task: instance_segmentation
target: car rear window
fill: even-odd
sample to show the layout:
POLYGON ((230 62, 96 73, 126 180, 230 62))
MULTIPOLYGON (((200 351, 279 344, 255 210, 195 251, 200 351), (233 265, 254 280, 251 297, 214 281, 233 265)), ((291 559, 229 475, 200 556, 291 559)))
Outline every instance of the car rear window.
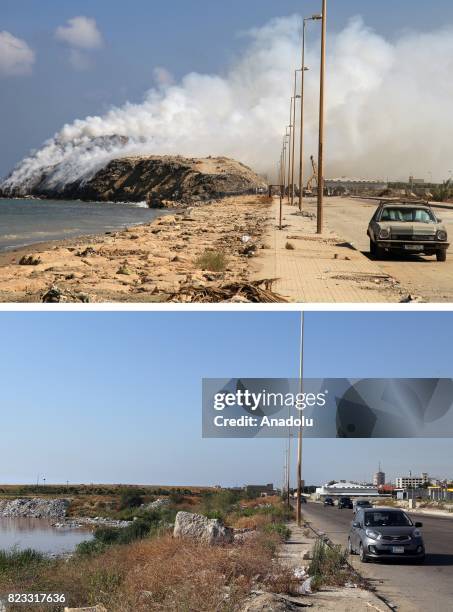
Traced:
POLYGON ((382 526, 411 526, 412 523, 408 516, 404 513, 399 511, 383 511, 366 511, 364 517, 364 522, 365 526, 382 526))
POLYGON ((419 222, 428 223, 435 222, 434 216, 429 210, 418 208, 394 207, 387 207, 382 210, 380 221, 412 222, 419 222))

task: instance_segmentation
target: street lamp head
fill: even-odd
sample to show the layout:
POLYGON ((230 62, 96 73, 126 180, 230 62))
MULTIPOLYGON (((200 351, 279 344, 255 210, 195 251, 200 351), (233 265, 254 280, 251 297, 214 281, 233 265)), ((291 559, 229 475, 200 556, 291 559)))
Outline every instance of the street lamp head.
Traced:
POLYGON ((323 15, 321 14, 313 14, 309 19, 314 21, 318 20, 322 20, 323 19, 323 15))

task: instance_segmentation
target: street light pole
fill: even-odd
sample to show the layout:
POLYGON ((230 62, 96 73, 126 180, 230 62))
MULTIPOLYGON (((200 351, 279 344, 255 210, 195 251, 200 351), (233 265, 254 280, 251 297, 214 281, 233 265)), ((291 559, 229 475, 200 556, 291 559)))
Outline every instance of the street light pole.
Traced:
POLYGON ((297 90, 297 72, 300 70, 294 70, 294 84, 292 102, 293 100, 292 111, 293 109, 291 122, 292 124, 292 152, 291 175, 291 205, 295 204, 294 203, 294 176, 295 154, 295 139, 296 117, 296 99, 298 98, 296 88, 297 90))
POLYGON ((290 135, 288 132, 288 128, 291 126, 287 126, 286 129, 284 139, 285 164, 284 178, 285 188, 285 194, 288 188, 288 200, 289 198, 289 191, 290 169, 290 161, 289 157, 290 153, 289 141, 290 135))
POLYGON ((301 76, 301 91, 300 120, 300 131, 299 174, 299 211, 302 211, 303 189, 303 149, 304 127, 304 96, 305 74, 306 69, 305 64, 305 41, 306 25, 307 19, 303 19, 302 44, 302 53, 301 76))
POLYGON ((304 114, 305 98, 304 94, 305 84, 305 72, 309 70, 305 65, 306 35, 306 26, 308 21, 316 21, 322 19, 321 15, 316 14, 303 19, 302 40, 302 51, 301 74, 301 85, 300 96, 301 100, 300 115, 300 140, 299 163, 299 210, 302 211, 303 191, 303 167, 304 145, 304 114))
POLYGON ((290 111, 290 123, 288 127, 289 128, 288 153, 288 167, 287 172, 288 192, 287 196, 288 204, 290 201, 290 192, 291 170, 291 144, 293 131, 292 120, 293 99, 291 96, 290 111))
MULTIPOLYGON (((303 429, 302 425, 299 426, 298 437, 297 462, 297 488, 296 511, 297 526, 301 526, 301 505, 302 483, 302 449, 303 429)), ((300 390, 301 393, 303 390, 303 375, 304 343, 304 327, 305 319, 304 312, 301 312, 300 344, 299 382, 300 390)))
POLYGON ((323 0, 322 9, 322 26, 321 49, 320 85, 319 116, 319 137, 318 160, 318 186, 317 209, 317 234, 321 234, 323 230, 323 207, 324 185, 324 108, 325 102, 324 98, 325 80, 326 48, 326 33, 327 11, 327 0, 323 0))

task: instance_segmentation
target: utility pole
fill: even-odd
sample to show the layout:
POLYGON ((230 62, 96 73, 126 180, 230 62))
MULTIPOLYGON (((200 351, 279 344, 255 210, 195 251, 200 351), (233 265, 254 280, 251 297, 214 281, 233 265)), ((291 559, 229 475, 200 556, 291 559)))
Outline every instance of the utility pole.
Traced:
POLYGON ((317 209, 317 234, 321 234, 323 230, 323 207, 324 185, 324 110, 325 102, 324 98, 325 80, 326 48, 326 34, 327 12, 327 0, 323 0, 322 17, 321 57, 320 80, 319 120, 319 137, 318 160, 318 186, 317 209))
MULTIPOLYGON (((301 506, 302 484, 302 451, 303 429, 302 425, 299 426, 298 437, 297 462, 297 488, 296 511, 297 526, 301 526, 301 506)), ((301 312, 300 344, 299 382, 300 392, 303 392, 303 382, 304 338, 304 329, 305 317, 304 312, 301 312)))

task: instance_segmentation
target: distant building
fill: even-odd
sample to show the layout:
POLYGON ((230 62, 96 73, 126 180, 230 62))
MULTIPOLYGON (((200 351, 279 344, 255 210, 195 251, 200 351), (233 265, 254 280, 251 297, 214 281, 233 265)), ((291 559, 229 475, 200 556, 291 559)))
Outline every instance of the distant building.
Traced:
POLYGON ((429 483, 429 477, 427 473, 423 473, 419 476, 411 476, 413 475, 397 477, 395 480, 395 485, 397 489, 417 488, 421 486, 425 485, 429 483))
POLYGON ((275 495, 276 491, 275 491, 273 483, 270 483, 265 485, 246 485, 244 488, 247 495, 254 496, 259 496, 263 497, 275 495))
POLYGON ((381 465, 379 462, 379 467, 377 472, 373 475, 373 485, 377 487, 379 487, 385 484, 385 474, 381 469, 381 465))
POLYGON ((362 485, 355 483, 342 481, 330 485, 326 484, 316 489, 316 493, 317 497, 323 497, 327 496, 334 497, 364 497, 379 496, 378 488, 370 485, 362 485))
POLYGON ((329 195, 346 195, 350 194, 355 195, 360 195, 365 193, 370 194, 378 194, 388 188, 388 182, 381 180, 374 180, 350 178, 346 177, 340 177, 342 178, 326 179, 324 183, 329 195))

